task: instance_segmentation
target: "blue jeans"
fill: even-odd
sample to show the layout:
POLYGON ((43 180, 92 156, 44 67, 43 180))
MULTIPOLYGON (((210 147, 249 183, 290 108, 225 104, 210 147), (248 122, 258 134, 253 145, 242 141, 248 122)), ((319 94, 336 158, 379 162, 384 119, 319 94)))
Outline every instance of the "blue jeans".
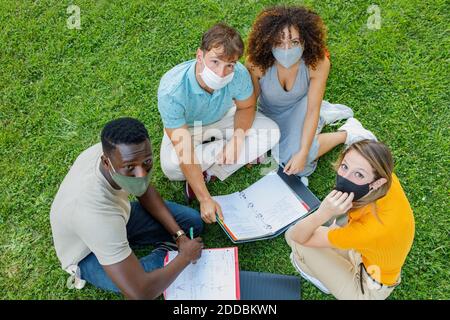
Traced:
MULTIPOLYGON (((131 211, 129 220, 126 226, 127 230, 127 236, 131 248, 149 245, 153 245, 158 242, 169 241, 173 242, 173 238, 161 224, 157 221, 136 201, 131 203, 131 211)), ((120 291, 107 274, 93 253, 91 253, 78 263, 80 270, 82 279, 99 288, 109 291, 120 293, 120 291)), ((193 226, 194 232, 195 238, 203 231, 203 224, 199 212, 189 207, 167 201, 164 202, 180 227, 188 234, 189 228, 193 226)), ((139 260, 146 273, 156 269, 163 267, 166 250, 156 250, 139 260)))

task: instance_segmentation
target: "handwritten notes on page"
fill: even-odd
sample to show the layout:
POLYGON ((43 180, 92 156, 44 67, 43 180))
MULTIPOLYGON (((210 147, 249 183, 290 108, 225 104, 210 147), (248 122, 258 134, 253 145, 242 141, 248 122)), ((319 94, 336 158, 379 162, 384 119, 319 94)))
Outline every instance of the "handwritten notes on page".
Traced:
MULTIPOLYGON (((232 248, 204 249, 200 259, 194 264, 187 266, 171 285, 167 288, 164 294, 166 300, 240 300, 239 272, 237 247, 232 248)), ((177 256, 178 251, 169 251, 166 257, 165 265, 169 263, 177 256)))
POLYGON ((221 206, 224 218, 222 225, 225 229, 235 241, 256 239, 272 235, 308 213, 308 209, 306 209, 302 202, 290 187, 276 174, 268 174, 245 190, 228 195, 217 196, 213 197, 221 206))

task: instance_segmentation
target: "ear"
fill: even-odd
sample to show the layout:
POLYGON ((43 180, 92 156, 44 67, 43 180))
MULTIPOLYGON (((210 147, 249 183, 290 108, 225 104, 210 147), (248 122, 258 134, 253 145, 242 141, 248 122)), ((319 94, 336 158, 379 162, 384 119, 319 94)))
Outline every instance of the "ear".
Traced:
POLYGON ((109 170, 110 168, 110 164, 107 157, 106 158, 105 154, 102 154, 101 157, 101 162, 105 169, 109 170))
POLYGON ((198 47, 196 54, 196 58, 197 62, 201 63, 203 58, 203 54, 204 54, 202 50, 199 48, 198 47))
POLYGON ((385 178, 381 178, 371 183, 369 187, 370 187, 371 190, 376 190, 378 189, 386 183, 387 183, 387 179, 385 178))

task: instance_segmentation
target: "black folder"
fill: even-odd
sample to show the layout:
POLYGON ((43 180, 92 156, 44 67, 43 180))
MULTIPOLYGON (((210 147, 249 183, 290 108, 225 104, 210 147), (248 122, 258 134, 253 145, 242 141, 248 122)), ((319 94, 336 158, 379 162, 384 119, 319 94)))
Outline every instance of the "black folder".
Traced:
POLYGON ((286 275, 267 273, 247 271, 240 271, 240 300, 301 300, 301 285, 299 277, 286 275))
POLYGON ((295 175, 288 175, 283 172, 284 169, 280 166, 277 173, 288 186, 308 205, 309 209, 308 213, 315 211, 319 207, 321 203, 319 199, 309 190, 309 188, 304 185, 299 177, 295 175))

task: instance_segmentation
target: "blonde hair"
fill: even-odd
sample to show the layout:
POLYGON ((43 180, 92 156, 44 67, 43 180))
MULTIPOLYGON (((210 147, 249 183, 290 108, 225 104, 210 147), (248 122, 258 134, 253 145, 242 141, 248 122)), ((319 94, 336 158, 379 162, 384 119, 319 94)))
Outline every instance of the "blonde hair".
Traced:
POLYGON ((360 208, 373 203, 372 211, 379 221, 379 219, 376 213, 375 201, 385 196, 390 188, 392 181, 392 176, 394 164, 392 155, 388 147, 383 143, 371 140, 363 140, 353 144, 343 151, 336 162, 332 165, 337 172, 346 154, 352 150, 357 152, 366 159, 372 168, 375 179, 385 178, 388 181, 378 189, 373 191, 368 195, 354 202, 352 209, 360 208))

